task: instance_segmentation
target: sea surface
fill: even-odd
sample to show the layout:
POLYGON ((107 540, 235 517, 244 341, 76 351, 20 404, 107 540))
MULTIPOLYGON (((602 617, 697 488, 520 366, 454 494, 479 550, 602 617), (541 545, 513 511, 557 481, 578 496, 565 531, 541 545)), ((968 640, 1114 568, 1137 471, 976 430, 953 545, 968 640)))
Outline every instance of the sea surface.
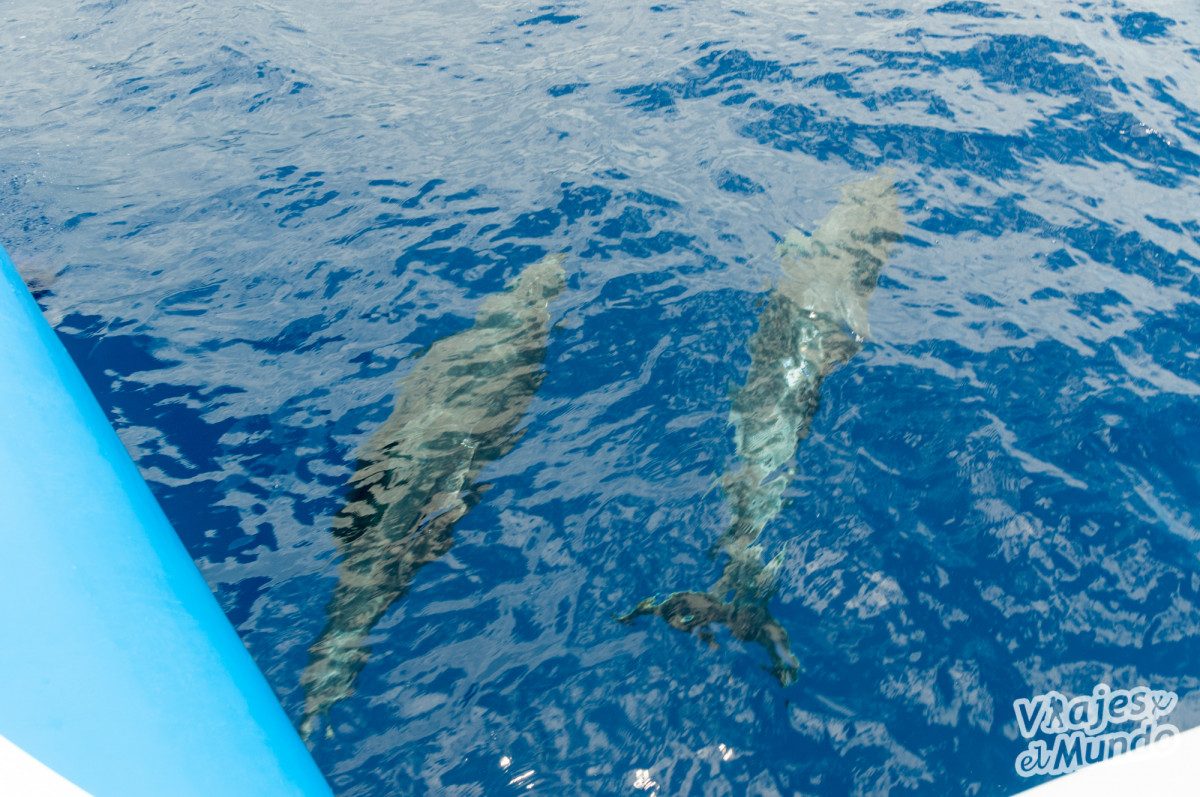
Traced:
POLYGON ((568 287, 553 304, 547 371, 517 447, 482 473, 492 489, 456 526, 454 549, 426 567, 373 632, 370 662, 311 749, 339 795, 1005 795, 1032 784, 1013 768, 1022 749, 1012 702, 1049 691, 1089 694, 1096 683, 1177 691, 1176 726, 1200 725, 1200 12, 1195 0, 853 3, 842 0, 514 3, 484 2, 41 2, 0 3, 0 236, 284 706, 297 721, 304 705, 299 680, 338 574, 331 528, 358 447, 389 413, 396 383, 430 342, 468 327, 482 299, 546 253, 567 252, 568 287), (648 617, 627 628, 612 619, 652 593, 708 587, 721 569, 708 552, 729 518, 718 480, 733 458, 729 387, 744 380, 761 301, 780 272, 775 247, 791 229, 814 230, 849 182, 892 167, 907 226, 871 302, 871 341, 828 381, 783 512, 764 532, 766 554, 786 551, 773 611, 790 633, 802 674, 785 689, 767 672, 765 651, 718 632, 715 647, 648 617))

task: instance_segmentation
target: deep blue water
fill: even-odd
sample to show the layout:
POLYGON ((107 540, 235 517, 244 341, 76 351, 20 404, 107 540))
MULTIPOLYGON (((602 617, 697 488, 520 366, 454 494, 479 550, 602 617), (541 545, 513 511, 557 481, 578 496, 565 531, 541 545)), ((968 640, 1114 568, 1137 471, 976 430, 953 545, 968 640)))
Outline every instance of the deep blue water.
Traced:
POLYGON ((483 474, 495 487, 457 526, 454 550, 428 567, 377 628, 357 693, 333 710, 334 739, 314 742, 315 756, 341 795, 651 794, 1000 795, 1022 788, 1012 701, 1048 690, 1087 694, 1097 681, 1178 691, 1177 726, 1200 725, 1200 220, 1200 6, 1190 0, 1122 2, 723 3, 603 4, 120 2, 46 4, 7 0, 0 13, 0 235, 290 715, 301 713, 299 678, 337 574, 330 529, 357 446, 389 412, 395 383, 425 344, 468 326, 480 299, 546 252, 568 251, 569 288, 555 303, 547 372, 520 445, 483 474), (723 636, 717 649, 647 619, 630 630, 610 619, 653 591, 707 587, 719 570, 706 554, 727 517, 716 479, 732 457, 728 387, 743 380, 762 294, 778 273, 774 243, 791 228, 813 229, 847 183, 884 164, 896 169, 908 229, 872 300, 872 341, 829 381, 784 512, 765 532, 770 553, 789 545, 775 610, 805 668, 798 684, 783 689, 764 669, 763 651, 723 636))

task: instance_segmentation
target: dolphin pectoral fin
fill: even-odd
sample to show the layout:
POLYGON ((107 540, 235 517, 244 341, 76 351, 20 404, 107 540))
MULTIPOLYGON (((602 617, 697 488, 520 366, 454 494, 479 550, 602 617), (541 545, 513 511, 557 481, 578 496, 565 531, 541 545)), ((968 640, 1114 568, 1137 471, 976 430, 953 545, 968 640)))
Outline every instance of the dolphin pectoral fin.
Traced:
POLYGON ((788 634, 779 622, 770 614, 766 604, 766 599, 750 604, 732 604, 728 624, 733 635, 743 641, 756 643, 765 648, 770 658, 771 664, 768 669, 779 681, 782 686, 787 686, 794 682, 800 668, 799 661, 791 650, 788 634))
POLYGON ((440 506, 434 513, 423 516, 417 527, 418 542, 412 546, 409 561, 404 562, 413 570, 446 554, 453 545, 452 528, 469 510, 468 497, 460 494, 442 495, 431 499, 430 506, 440 506))
POLYGON ((446 527, 452 525, 465 515, 469 508, 461 493, 441 493, 432 497, 426 509, 418 523, 418 528, 426 529, 446 527))
POLYGON ((856 339, 856 343, 867 340, 871 337, 867 308, 863 300, 849 302, 845 309, 846 323, 856 339))
POLYGON ((697 628, 713 622, 728 622, 729 606, 710 593, 706 592, 677 592, 658 603, 657 596, 646 598, 626 614, 615 619, 628 624, 638 617, 644 615, 659 615, 670 625, 678 630, 690 632, 697 628))
POLYGON ((770 671, 780 682, 782 686, 787 686, 795 682, 800 668, 799 661, 791 650, 787 632, 779 623, 772 618, 768 618, 763 624, 757 639, 766 648, 771 657, 772 664, 770 671))
POLYGON ((446 490, 433 494, 426 503, 416 526, 422 534, 432 537, 445 533, 477 503, 483 493, 490 489, 490 484, 463 485, 464 479, 458 476, 446 490))
POLYGON ((778 587, 778 577, 787 556, 787 543, 785 542, 780 551, 766 564, 756 580, 757 593, 768 596, 774 594, 778 587))

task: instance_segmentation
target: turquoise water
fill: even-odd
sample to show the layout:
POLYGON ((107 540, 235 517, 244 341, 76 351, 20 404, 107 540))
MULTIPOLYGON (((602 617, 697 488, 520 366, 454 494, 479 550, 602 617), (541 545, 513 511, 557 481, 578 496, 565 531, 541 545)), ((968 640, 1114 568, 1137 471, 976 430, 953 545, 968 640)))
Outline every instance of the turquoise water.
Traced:
POLYGON ((1178 691, 1175 725, 1198 726, 1200 494, 1200 357, 1200 10, 1193 4, 1038 3, 565 5, 316 3, 88 3, 55 8, 11 0, 0 11, 0 235, 288 712, 298 721, 304 706, 299 680, 338 574, 331 526, 359 446, 388 415, 396 382, 431 342, 468 327, 482 299, 546 253, 566 252, 567 288, 554 302, 545 373, 519 444, 481 474, 493 486, 455 528, 455 547, 425 567, 372 633, 371 659, 312 750, 339 794, 1006 794, 1028 785, 1012 768, 1021 749, 1011 702, 1050 690, 1087 694, 1097 681, 1178 691), (648 618, 628 628, 611 619, 654 591, 705 588, 721 570, 706 554, 729 518, 717 480, 733 458, 729 387, 743 382, 763 297, 779 273, 775 244, 791 229, 814 230, 846 184, 886 165, 895 170, 907 227, 871 301, 871 341, 827 382, 782 513, 763 533, 768 554, 787 549, 772 610, 791 636, 802 674, 785 689, 765 669, 765 652, 718 632, 715 648, 648 618))

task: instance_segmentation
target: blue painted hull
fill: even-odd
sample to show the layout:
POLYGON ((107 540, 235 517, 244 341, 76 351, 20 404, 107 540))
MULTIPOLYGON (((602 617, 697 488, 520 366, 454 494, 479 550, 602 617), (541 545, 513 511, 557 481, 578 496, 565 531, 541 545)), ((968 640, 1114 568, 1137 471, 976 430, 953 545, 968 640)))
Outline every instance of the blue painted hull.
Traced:
POLYGON ((0 253, 0 513, 0 734, 96 797, 212 797, 228 795, 330 795, 329 789, 278 702, 143 481, 73 363, 43 317, 5 253, 0 253))

